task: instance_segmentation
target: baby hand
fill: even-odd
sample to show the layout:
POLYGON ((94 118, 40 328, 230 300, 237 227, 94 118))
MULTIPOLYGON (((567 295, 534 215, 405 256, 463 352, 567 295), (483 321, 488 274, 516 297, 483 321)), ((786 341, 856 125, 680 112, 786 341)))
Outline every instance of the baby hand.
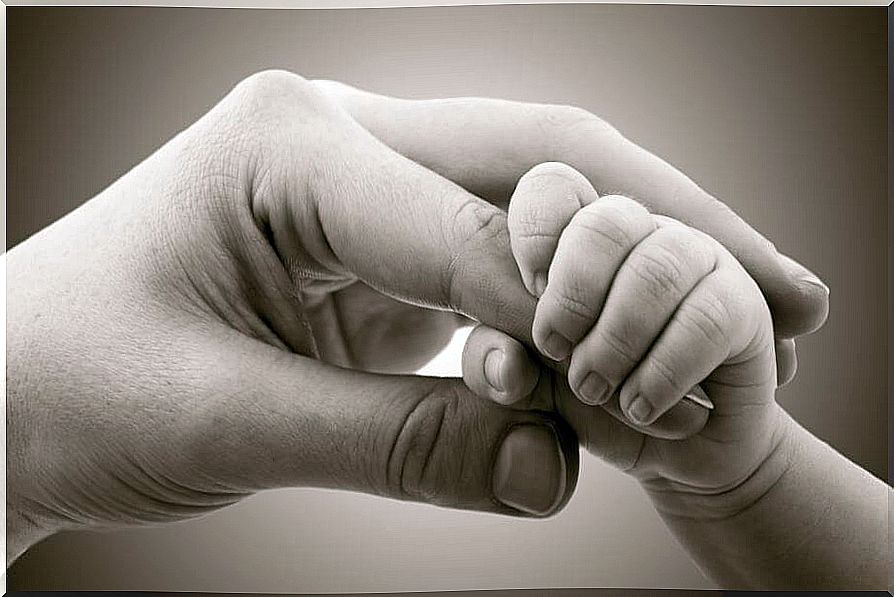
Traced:
POLYGON ((773 400, 776 378, 773 332, 769 310, 758 286, 727 250, 709 236, 669 218, 652 215, 636 201, 618 196, 599 197, 584 177, 566 165, 546 163, 531 170, 520 182, 509 207, 509 229, 513 254, 529 292, 539 297, 531 335, 538 350, 554 361, 568 362, 567 386, 541 383, 546 376, 515 340, 488 328, 479 327, 469 339, 464 356, 464 378, 472 390, 503 403, 541 407, 553 403, 593 453, 605 454, 644 481, 669 481, 705 492, 722 491, 743 481, 763 462, 774 444, 778 407, 773 400), (650 427, 687 403, 682 399, 700 383, 715 406, 699 431, 685 440, 646 436, 650 427), (625 432, 607 424, 600 409, 600 405, 628 425, 625 432), (504 379, 503 392, 494 392, 488 378, 504 379))

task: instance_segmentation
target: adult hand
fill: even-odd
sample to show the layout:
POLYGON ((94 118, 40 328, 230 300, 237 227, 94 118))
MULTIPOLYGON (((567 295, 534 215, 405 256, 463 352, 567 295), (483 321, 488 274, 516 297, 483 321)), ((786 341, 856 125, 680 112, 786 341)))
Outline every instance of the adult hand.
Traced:
POLYGON ((533 312, 533 299, 525 291, 509 251, 504 212, 380 143, 311 83, 287 72, 264 72, 242 82, 211 111, 91 201, 8 252, 8 561, 38 539, 59 530, 161 522, 199 516, 262 489, 289 486, 331 487, 506 514, 543 515, 556 511, 575 487, 578 443, 566 425, 550 414, 513 411, 478 400, 459 381, 377 374, 347 368, 407 372, 422 363, 448 340, 460 313, 517 334, 533 312))

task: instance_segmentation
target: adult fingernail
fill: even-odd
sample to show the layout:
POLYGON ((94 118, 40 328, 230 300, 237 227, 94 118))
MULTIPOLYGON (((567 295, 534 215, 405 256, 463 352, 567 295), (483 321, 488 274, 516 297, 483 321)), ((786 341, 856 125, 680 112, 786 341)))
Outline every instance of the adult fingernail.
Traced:
POLYGON ((606 402, 610 395, 609 391, 610 387, 608 383, 597 373, 591 372, 585 378, 578 388, 578 395, 582 402, 591 405, 600 405, 606 402))
POLYGON ((628 417, 635 423, 642 425, 646 424, 652 412, 652 406, 641 396, 637 396, 628 407, 627 412, 628 417))
POLYGON ((547 356, 556 361, 563 361, 568 355, 571 349, 571 345, 569 341, 557 333, 553 332, 547 337, 544 343, 543 350, 546 355, 547 356))
POLYGON ((827 296, 830 295, 830 291, 829 287, 816 277, 809 276, 801 278, 801 281, 816 287, 820 288, 827 296))
POLYGON ((504 357, 504 352, 498 349, 493 349, 486 354, 484 366, 485 377, 489 385, 494 389, 501 392, 506 390, 502 379, 502 364, 504 357))
POLYGON ((826 284, 822 282, 818 276, 796 261, 784 254, 780 254, 780 258, 787 266, 797 280, 822 290, 826 295, 830 295, 830 290, 826 284))
POLYGON ((542 296, 547 284, 547 274, 541 271, 533 274, 533 287, 535 294, 538 298, 542 296))
POLYGON ((504 440, 499 450, 493 473, 493 495, 504 505, 533 515, 542 516, 549 514, 558 506, 564 494, 566 481, 565 459, 557 436, 550 427, 539 425, 522 425, 512 429, 504 440))

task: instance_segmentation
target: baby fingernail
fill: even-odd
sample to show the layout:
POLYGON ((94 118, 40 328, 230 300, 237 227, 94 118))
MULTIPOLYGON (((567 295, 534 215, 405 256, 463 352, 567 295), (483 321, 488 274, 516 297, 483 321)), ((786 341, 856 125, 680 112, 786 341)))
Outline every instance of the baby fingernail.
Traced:
POLYGON ((710 410, 714 409, 713 403, 704 391, 696 384, 684 397, 698 405, 710 410))
POLYGON ((569 355, 571 348, 571 344, 568 340, 557 333, 551 333, 544 342, 543 351, 546 355, 556 361, 563 361, 569 355))
POLYGON ((504 357, 503 352, 498 349, 494 349, 486 354, 484 366, 485 377, 489 385, 494 389, 501 392, 505 390, 504 384, 502 378, 502 364, 504 357))
POLYGON ((521 511, 540 516, 552 513, 565 493, 566 476, 564 455, 555 432, 547 426, 535 425, 523 425, 512 429, 503 442, 497 457, 493 474, 493 494, 501 503, 521 511))
POLYGON ((628 417, 635 423, 643 425, 648 421, 652 411, 652 406, 641 396, 637 396, 628 407, 627 412, 628 417))
POLYGON ((591 405, 600 405, 606 402, 610 395, 610 386, 598 373, 590 372, 578 388, 578 395, 582 402, 591 405))
POLYGON ((547 273, 540 271, 542 272, 536 272, 533 276, 533 287, 535 294, 538 298, 542 296, 547 284, 547 273))

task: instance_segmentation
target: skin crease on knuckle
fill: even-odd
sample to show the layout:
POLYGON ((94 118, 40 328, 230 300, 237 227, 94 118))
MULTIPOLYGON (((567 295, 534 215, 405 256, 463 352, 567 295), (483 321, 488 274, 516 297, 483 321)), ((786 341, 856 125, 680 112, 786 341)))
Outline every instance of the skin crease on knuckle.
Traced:
MULTIPOLYGON (((402 421, 395 431, 386 463, 385 491, 393 497, 431 502, 437 502, 445 487, 456 487, 463 473, 462 461, 444 453, 444 446, 457 445, 454 439, 445 436, 463 425, 456 426, 455 418, 464 412, 458 406, 459 396, 454 385, 445 381, 438 383, 403 407, 405 412, 402 421)), ((476 430, 474 425, 463 431, 475 435, 476 430)))
MULTIPOLYGON (((560 243, 583 249, 598 247, 600 257, 624 255, 633 247, 635 235, 634 231, 638 228, 635 223, 620 210, 610 205, 598 205, 598 211, 582 210, 575 215, 568 227, 563 233, 560 243)), ((592 258, 585 253, 575 257, 581 259, 592 258)))
POLYGON ((309 191, 315 165, 339 161, 332 153, 339 142, 346 141, 349 116, 316 85, 296 74, 282 70, 268 70, 251 75, 239 83, 213 112, 221 112, 213 121, 213 127, 220 129, 236 128, 238 137, 245 148, 241 167, 250 169, 252 212, 256 219, 267 225, 278 216, 286 222, 291 214, 276 213, 286 208, 295 209, 295 195, 309 199, 312 195, 309 191))
MULTIPOLYGON (((560 231, 555 229, 554 223, 556 219, 555 206, 539 202, 535 203, 529 202, 523 209, 518 208, 510 212, 508 221, 512 231, 513 241, 522 241, 528 252, 534 253, 533 249, 537 249, 542 242, 551 244, 557 242, 560 231), (532 243, 534 247, 528 248, 532 243)), ((532 190, 537 197, 543 196, 539 190, 532 190)), ((529 257, 541 257, 535 254, 529 257)), ((520 201, 517 197, 514 201, 520 201)))
POLYGON ((576 339, 586 331, 582 326, 588 325, 593 321, 597 314, 594 308, 590 303, 585 289, 581 288, 579 283, 568 281, 562 289, 549 294, 542 310, 538 304, 537 320, 538 328, 545 328, 547 319, 566 334, 569 330, 565 329, 570 325, 578 329, 578 333, 574 334, 576 339))
POLYGON ((633 239, 638 239, 637 232, 646 227, 646 220, 648 213, 640 206, 623 197, 615 196, 608 196, 600 199, 592 205, 592 209, 582 209, 574 216, 565 233, 572 232, 580 242, 587 244, 588 237, 595 235, 604 239, 612 249, 627 251, 635 244, 633 239))
MULTIPOLYGON (((578 261, 578 267, 584 266, 577 260, 588 259, 588 248, 594 246, 593 237, 595 234, 599 240, 599 250, 601 254, 620 255, 626 253, 632 245, 633 233, 629 231, 633 225, 627 217, 619 211, 615 212, 614 206, 600 206, 599 213, 583 210, 576 214, 560 239, 558 253, 560 260, 578 261), (602 217, 606 211, 612 217, 602 217)), ((546 324, 546 320, 556 318, 561 312, 576 322, 590 323, 596 316, 595 307, 591 305, 590 281, 578 279, 573 276, 563 275, 560 279, 562 283, 548 285, 542 304, 537 306, 537 328, 543 328, 546 324)))
MULTIPOLYGON (((507 215, 500 210, 484 205, 473 199, 462 202, 458 207, 451 207, 453 215, 445 221, 453 222, 453 230, 443 238, 448 249, 449 262, 439 270, 443 272, 442 287, 442 295, 448 298, 450 308, 461 313, 467 299, 463 294, 463 284, 460 283, 486 253, 493 252, 495 246, 506 248, 508 254, 510 245, 507 223, 507 215)), ((497 289, 481 288, 485 295, 497 289)), ((490 300, 489 296, 484 296, 484 300, 490 300)))
POLYGON ((736 350, 739 339, 743 336, 743 323, 747 322, 749 310, 744 307, 739 293, 732 289, 713 290, 707 289, 687 299, 678 310, 678 316, 682 324, 687 326, 688 331, 700 337, 702 341, 710 343, 718 347, 725 347, 727 351, 736 350))
POLYGON ((629 368, 634 366, 638 360, 635 348, 630 339, 630 335, 622 333, 611 327, 603 326, 599 326, 595 328, 598 341, 608 348, 614 356, 629 368))
POLYGON ((685 355, 675 350, 667 354, 653 354, 648 357, 643 368, 631 379, 637 391, 647 398, 652 406, 667 409, 681 397, 687 389, 679 380, 680 373, 679 369, 685 366, 685 355))
POLYGON ((661 305, 666 303, 670 297, 676 297, 681 300, 703 279, 711 274, 716 266, 716 257, 711 247, 704 244, 687 229, 676 227, 670 228, 660 228, 652 234, 648 244, 642 244, 632 254, 625 264, 628 269, 639 281, 638 300, 642 300, 649 304, 661 305))
POLYGON ((627 262, 630 271, 641 280, 639 288, 653 299, 658 300, 664 296, 681 294, 679 280, 684 277, 683 270, 685 266, 675 252, 659 245, 650 247, 649 251, 636 251, 627 262))

